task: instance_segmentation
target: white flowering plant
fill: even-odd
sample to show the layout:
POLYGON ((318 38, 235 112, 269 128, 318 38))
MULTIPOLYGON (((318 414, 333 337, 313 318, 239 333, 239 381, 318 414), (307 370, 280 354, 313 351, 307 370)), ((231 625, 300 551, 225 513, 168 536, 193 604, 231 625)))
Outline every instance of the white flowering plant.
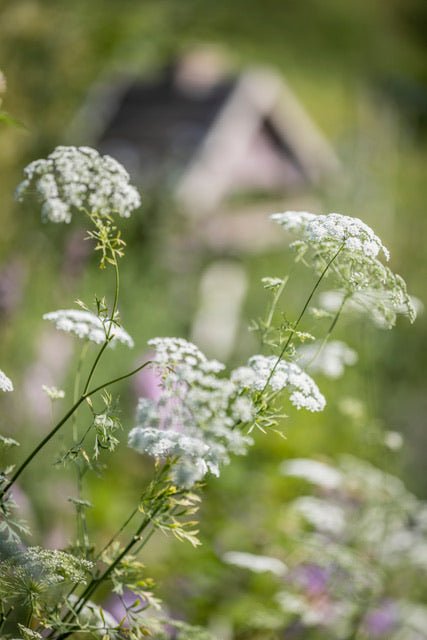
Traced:
POLYGON ((247 599, 244 610, 246 614, 245 625, 255 632, 276 633, 275 637, 292 637, 310 640, 387 640, 422 640, 427 637, 427 608, 422 599, 422 590, 427 570, 427 504, 412 494, 397 477, 353 456, 342 456, 336 465, 317 460, 296 458, 284 461, 280 467, 280 473, 300 488, 301 494, 287 503, 280 514, 280 524, 273 544, 263 550, 268 556, 234 550, 223 553, 222 561, 242 571, 268 575, 271 583, 270 600, 247 599))
MULTIPOLYGON (((134 340, 124 329, 119 311, 120 277, 119 265, 126 248, 116 219, 129 217, 140 205, 140 198, 125 169, 113 159, 86 147, 59 147, 45 159, 33 162, 24 170, 25 178, 16 191, 19 200, 35 195, 45 222, 68 223, 75 214, 88 222, 87 237, 100 257, 100 269, 113 269, 115 284, 112 302, 97 297, 93 308, 79 300, 77 308, 47 312, 43 317, 60 331, 70 333, 83 342, 74 380, 74 395, 63 415, 23 459, 16 461, 12 448, 18 444, 12 437, 1 437, 0 446, 7 454, 0 476, 1 541, 0 586, 0 632, 3 638, 46 638, 61 640, 76 635, 107 638, 208 638, 207 632, 167 617, 152 591, 152 583, 139 559, 149 539, 157 530, 198 546, 196 515, 203 481, 209 474, 217 476, 234 455, 244 455, 254 443, 256 430, 278 432, 287 403, 310 412, 321 412, 327 402, 307 370, 309 364, 329 349, 327 343, 344 304, 360 291, 375 290, 377 311, 386 308, 380 298, 387 300, 387 323, 391 326, 400 312, 415 317, 403 280, 378 260, 381 251, 388 260, 388 252, 369 227, 358 220, 335 214, 324 216, 289 212, 273 218, 287 229, 301 233, 296 256, 309 264, 308 253, 318 277, 296 321, 285 321, 278 308, 288 278, 267 278, 262 282, 272 298, 265 318, 254 323, 264 352, 250 357, 246 364, 228 373, 224 364, 207 358, 197 346, 182 338, 158 337, 148 342, 153 356, 143 364, 96 383, 105 357, 115 357, 106 348, 121 344, 132 348, 134 340), (104 546, 91 538, 86 515, 90 502, 84 498, 86 473, 102 471, 100 457, 117 449, 123 429, 114 390, 144 369, 150 369, 158 381, 155 397, 138 399, 135 423, 126 440, 132 450, 154 460, 153 475, 127 518, 104 546), (76 497, 71 498, 77 519, 76 538, 66 549, 45 549, 28 544, 29 529, 20 517, 15 499, 22 475, 61 430, 67 444, 58 457, 59 463, 75 467, 77 480, 76 497), (314 337, 300 330, 300 323, 323 279, 333 275, 344 292, 343 303, 309 363, 296 343, 308 342, 314 337), (122 615, 114 616, 99 600, 107 589, 122 600, 122 615), (131 603, 124 602, 131 592, 131 603), (91 343, 96 351, 92 358, 91 343)), ((341 348, 335 355, 335 369, 354 362, 351 351, 341 348)), ((65 401, 62 389, 43 387, 52 402, 65 401)), ((13 392, 12 381, 0 370, 0 390, 13 392)), ((276 572, 281 563, 273 563, 276 572)))

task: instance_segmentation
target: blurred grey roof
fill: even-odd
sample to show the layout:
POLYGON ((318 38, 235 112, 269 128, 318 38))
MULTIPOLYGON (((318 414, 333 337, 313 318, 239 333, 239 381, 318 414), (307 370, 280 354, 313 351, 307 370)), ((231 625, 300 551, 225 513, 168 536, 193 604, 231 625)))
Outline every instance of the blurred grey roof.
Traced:
POLYGON ((95 88, 82 115, 87 132, 92 132, 94 144, 103 152, 112 155, 126 166, 133 178, 146 189, 151 186, 168 184, 185 209, 201 213, 214 209, 230 194, 257 191, 280 193, 288 193, 305 185, 318 182, 339 167, 333 150, 281 77, 270 70, 256 69, 245 71, 234 77, 215 73, 196 65, 186 67, 177 62, 150 78, 134 78, 107 83, 101 88, 95 88))

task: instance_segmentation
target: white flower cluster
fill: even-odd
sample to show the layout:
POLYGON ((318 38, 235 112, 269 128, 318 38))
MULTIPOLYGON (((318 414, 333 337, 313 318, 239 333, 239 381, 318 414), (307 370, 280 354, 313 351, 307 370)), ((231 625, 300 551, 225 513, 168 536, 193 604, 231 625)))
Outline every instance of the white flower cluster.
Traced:
POLYGON ((25 179, 17 188, 17 198, 22 199, 34 185, 42 204, 42 217, 56 223, 63 222, 67 223, 71 221, 73 209, 85 208, 103 215, 117 214, 126 218, 141 204, 140 197, 137 191, 129 182, 129 175, 122 165, 108 155, 102 156, 94 149, 87 147, 59 146, 45 159, 35 160, 24 169, 25 179))
POLYGON ((156 401, 145 399, 139 401, 136 420, 137 426, 129 433, 129 447, 157 458, 178 457, 173 473, 175 482, 180 486, 189 487, 204 477, 209 472, 218 476, 221 464, 228 464, 230 454, 243 455, 253 440, 242 433, 241 426, 253 419, 255 410, 250 397, 241 392, 230 379, 221 375, 225 366, 214 360, 210 360, 193 344, 178 338, 156 338, 148 343, 155 351, 153 365, 161 376, 162 382, 160 397, 156 401))
MULTIPOLYGON (((311 637, 310 626, 316 636, 337 640, 354 636, 355 629, 367 638, 387 638, 394 640, 426 638, 427 608, 411 597, 420 598, 418 586, 427 568, 427 505, 407 491, 401 481, 364 461, 349 456, 343 457, 336 467, 308 459, 295 459, 284 462, 281 468, 285 475, 303 478, 313 483, 312 494, 299 497, 290 503, 290 508, 280 513, 281 530, 291 532, 285 542, 288 565, 285 580, 274 598, 286 615, 284 633, 291 630, 296 621, 304 636, 311 637), (302 516, 298 526, 294 512, 302 516)), ((234 551, 224 555, 226 561, 254 572, 275 571, 275 556, 259 556, 234 551)))
POLYGON ((284 462, 281 466, 281 472, 287 476, 297 477, 308 481, 320 487, 327 489, 338 489, 343 483, 343 474, 337 469, 327 464, 312 459, 296 458, 284 462))
MULTIPOLYGON (((374 288, 368 288, 363 290, 354 292, 351 297, 345 303, 344 311, 356 315, 363 315, 368 314, 375 326, 381 329, 387 329, 393 326, 395 323, 397 315, 408 315, 412 320, 423 311, 423 304, 419 299, 413 296, 407 296, 404 288, 393 289, 389 291, 380 291, 374 288)), ((337 313, 342 306, 345 294, 345 292, 337 290, 323 291, 319 296, 319 301, 321 308, 330 313, 337 313)))
POLYGON ((237 566, 241 568, 246 568, 256 573, 270 572, 280 577, 284 576, 287 571, 286 565, 280 560, 273 557, 237 551, 230 551, 223 554, 222 558, 226 563, 237 566))
MULTIPOLYGON (((180 485, 190 486, 197 480, 201 479, 210 471, 214 476, 219 476, 219 460, 210 458, 210 450, 209 445, 205 443, 202 437, 191 436, 169 429, 162 429, 146 426, 133 428, 129 435, 128 445, 141 453, 145 453, 157 459, 164 459, 168 457, 180 458, 180 462, 175 472, 175 478, 180 485)), ((152 401, 146 401, 152 403, 154 408, 152 401)))
POLYGON ((342 292, 342 299, 345 305, 360 297, 366 297, 364 307, 377 323, 380 318, 384 326, 392 327, 396 320, 396 314, 402 313, 408 316, 411 322, 415 319, 416 311, 407 293, 405 281, 392 271, 379 260, 380 254, 389 260, 389 251, 370 227, 359 219, 335 213, 324 215, 317 215, 306 212, 287 211, 283 213, 273 214, 272 219, 287 230, 299 235, 299 240, 293 243, 299 258, 303 257, 307 263, 307 251, 311 249, 311 261, 316 272, 321 273, 330 265, 325 275, 333 274, 342 292))
POLYGON ((318 341, 310 344, 302 345, 297 349, 298 363, 312 373, 320 373, 335 380, 343 375, 346 367, 356 364, 358 357, 356 352, 343 342, 338 340, 328 342, 322 346, 318 341))
POLYGON ((65 391, 63 390, 58 389, 54 386, 50 387, 46 385, 42 385, 42 389, 50 399, 54 401, 55 400, 63 399, 65 396, 65 391))
POLYGON ((321 497, 307 495, 296 499, 291 505, 320 533, 340 536, 343 542, 351 544, 368 552, 372 550, 384 567, 394 567, 405 564, 427 571, 427 505, 408 492, 401 480, 365 462, 346 455, 342 459, 338 468, 308 459, 285 460, 280 469, 284 475, 303 478, 316 486, 322 493, 321 497))
POLYGON ((319 531, 335 535, 341 535, 344 531, 346 524, 346 515, 344 510, 340 505, 334 504, 326 500, 312 496, 302 496, 293 502, 293 508, 305 518, 305 520, 319 531))
POLYGON ((90 573, 94 566, 92 562, 63 551, 54 549, 54 550, 37 547, 29 547, 23 552, 22 556, 25 560, 26 568, 29 572, 36 571, 43 574, 46 578, 47 582, 54 584, 66 581, 71 583, 75 582, 84 583, 88 580, 90 573))
POLYGON ((0 390, 6 392, 12 392, 13 390, 13 384, 12 382, 1 369, 0 372, 0 390))
POLYGON ((120 342, 131 348, 134 346, 133 339, 125 330, 109 320, 104 320, 89 311, 77 309, 69 309, 67 310, 59 310, 47 313, 43 315, 43 319, 53 322, 58 330, 73 334, 82 339, 88 340, 97 344, 102 344, 105 340, 108 333, 111 339, 109 344, 114 347, 117 342, 120 342))
POLYGON ((316 219, 317 215, 309 212, 301 211, 287 211, 282 213, 276 213, 271 215, 271 219, 279 224, 288 231, 299 233, 304 232, 308 225, 316 219))
POLYGON ((178 380, 180 376, 188 382, 191 382, 192 377, 197 378, 199 369, 206 374, 216 374, 224 370, 225 366, 217 360, 208 360, 204 354, 199 350, 197 346, 181 338, 155 338, 148 341, 148 345, 155 350, 155 361, 156 367, 160 369, 162 373, 170 373, 173 368, 175 378, 178 380))
POLYGON ((277 356, 255 355, 249 359, 247 366, 236 369, 231 376, 231 381, 243 390, 262 391, 267 385, 274 391, 281 391, 285 389, 289 392, 291 403, 298 409, 303 408, 314 412, 323 411, 326 401, 313 379, 296 364, 282 359, 278 362, 277 356))
POLYGON ((312 245, 317 245, 321 243, 330 243, 331 249, 336 251, 341 246, 351 252, 359 252, 370 258, 376 258, 381 251, 388 261, 390 257, 388 249, 383 245, 380 239, 367 224, 358 218, 347 216, 337 213, 331 213, 327 215, 317 215, 306 212, 287 211, 283 213, 273 214, 271 218, 287 230, 301 234, 302 238, 312 245))

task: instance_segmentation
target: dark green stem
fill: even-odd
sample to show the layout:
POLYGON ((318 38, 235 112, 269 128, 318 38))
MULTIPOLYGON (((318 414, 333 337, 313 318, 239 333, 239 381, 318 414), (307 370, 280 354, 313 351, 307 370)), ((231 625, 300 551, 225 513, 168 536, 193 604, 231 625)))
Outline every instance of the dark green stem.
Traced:
POLYGON ((82 403, 86 399, 87 395, 82 395, 74 405, 69 410, 65 415, 45 437, 40 442, 27 457, 15 472, 6 485, 2 490, 0 494, 0 498, 4 496, 22 473, 24 470, 37 454, 50 440, 68 420, 82 403))
POLYGON ((137 506, 131 513, 119 529, 110 539, 97 555, 95 560, 99 560, 104 552, 108 549, 115 540, 123 531, 139 510, 139 506, 137 506))
POLYGON ((83 392, 84 393, 86 392, 88 388, 92 378, 94 374, 98 364, 103 354, 109 343, 109 339, 106 339, 104 343, 102 345, 97 355, 89 373, 83 392))
POLYGON ((346 302, 348 300, 349 294, 345 294, 338 310, 321 343, 315 354, 305 366, 305 370, 317 359, 322 352, 332 333, 338 321, 343 309, 346 302))
POLYGON ((1 499, 9 490, 24 470, 37 454, 52 438, 74 413, 84 401, 102 389, 117 383, 134 375, 152 362, 148 361, 129 372, 99 385, 93 389, 82 394, 75 404, 73 405, 65 415, 43 439, 18 468, 7 484, 2 490, 0 494, 1 499))
MULTIPOLYGON (((94 592, 96 591, 100 584, 108 578, 117 566, 123 559, 141 539, 141 537, 145 529, 149 526, 156 515, 163 506, 161 502, 150 517, 145 517, 135 533, 122 551, 99 577, 92 579, 80 597, 74 612, 72 613, 72 617, 78 615, 94 592)), ((58 636, 58 640, 63 640, 73 633, 73 631, 68 631, 58 636)), ((69 622, 70 620, 66 618, 63 622, 69 622)))
POLYGON ((300 323, 315 293, 330 267, 345 245, 342 245, 327 264, 317 280, 296 321, 290 332, 290 334, 275 363, 269 375, 261 393, 264 393, 276 369, 290 345, 300 323))
POLYGON ((111 333, 113 328, 114 318, 117 310, 120 284, 119 270, 118 268, 117 259, 114 260, 115 278, 115 289, 113 305, 111 314, 109 320, 110 323, 107 331, 105 340, 100 349, 97 355, 89 373, 83 392, 84 394, 88 388, 99 362, 105 350, 111 341, 112 337, 111 333))

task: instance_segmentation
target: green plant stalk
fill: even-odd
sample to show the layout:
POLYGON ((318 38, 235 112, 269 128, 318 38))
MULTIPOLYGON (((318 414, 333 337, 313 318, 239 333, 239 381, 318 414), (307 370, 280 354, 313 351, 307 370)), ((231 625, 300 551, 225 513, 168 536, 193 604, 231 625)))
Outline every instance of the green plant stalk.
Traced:
POLYGON ((307 368, 317 359, 322 352, 332 333, 337 323, 345 305, 350 295, 351 294, 346 294, 343 299, 339 308, 320 345, 318 349, 314 355, 307 364, 306 367, 307 368))
MULTIPOLYGON (((162 501, 160 503, 149 517, 144 518, 142 522, 123 550, 99 577, 93 578, 84 591, 76 605, 75 610, 72 614, 73 617, 78 614, 98 587, 107 579, 121 561, 132 549, 137 543, 141 541, 141 537, 144 531, 152 522, 157 513, 162 507, 162 501)), ((73 633, 75 631, 69 631, 59 635, 57 640, 63 640, 73 633)), ((63 622, 68 622, 71 620, 67 615, 63 622)), ((144 543, 148 541, 149 537, 148 535, 144 543)), ((48 637, 52 637, 50 634, 48 637)))
MULTIPOLYGON (((106 335, 106 339, 97 355, 89 373, 83 392, 79 398, 74 400, 74 404, 64 417, 55 426, 23 462, 0 493, 0 499, 7 493, 26 467, 38 453, 50 440, 69 418, 74 415, 76 411, 83 401, 92 395, 98 390, 106 386, 99 387, 95 390, 88 392, 88 388, 103 353, 111 340, 111 332, 113 324, 113 320, 117 309, 120 283, 117 259, 113 253, 114 257, 115 279, 115 291, 112 312, 110 320, 110 325, 106 335)), ((76 376, 75 391, 79 383, 83 352, 79 361, 76 376)), ((116 380, 107 384, 113 384, 116 380)))
POLYGON ((112 338, 111 333, 113 325, 113 321, 117 310, 120 282, 118 265, 116 257, 114 258, 115 280, 115 289, 113 305, 111 314, 110 319, 110 324, 108 329, 106 333, 106 338, 99 351, 92 366, 90 371, 84 388, 82 393, 85 393, 89 387, 91 381, 101 358, 105 350, 110 342, 112 338))
MULTIPOLYGON (((99 560, 102 555, 111 545, 118 537, 124 530, 129 523, 138 512, 139 510, 139 504, 138 504, 118 530, 113 535, 102 549, 95 557, 95 561, 99 560)), ((164 474, 169 469, 171 465, 165 465, 158 476, 159 481, 164 474)), ((177 492, 175 496, 179 495, 183 492, 177 492)), ((142 501, 143 497, 142 497, 140 502, 142 501)), ((151 536, 153 532, 149 534, 151 536)))
POLYGON ((97 392, 105 388, 130 377, 134 375, 152 362, 148 361, 129 372, 99 385, 93 389, 82 394, 74 405, 69 410, 65 415, 45 437, 41 441, 37 446, 27 457, 15 472, 0 494, 0 499, 7 493, 28 465, 34 458, 44 447, 75 412, 82 403, 97 392))
MULTIPOLYGON (((78 360, 76 372, 74 381, 73 398, 73 403, 76 403, 79 397, 79 393, 82 369, 89 345, 89 342, 86 342, 83 346, 78 360)), ((73 438, 74 442, 77 442, 78 438, 76 417, 73 415, 73 438)))
MULTIPOLYGON (((110 567, 100 576, 93 578, 75 604, 74 611, 69 611, 64 617, 63 622, 70 622, 72 616, 79 613, 86 602, 95 589, 105 580, 114 568, 140 539, 142 531, 138 530, 131 540, 131 546, 127 545, 124 553, 122 552, 119 557, 114 560, 114 567, 110 567)), ((136 507, 121 526, 97 555, 95 560, 99 560, 104 552, 115 540, 123 531, 135 515, 139 510, 139 506, 144 497, 143 493, 136 507)), ((166 462, 162 468, 156 473, 155 478, 156 484, 160 484, 163 478, 174 464, 174 459, 166 462)), ((144 529, 151 523, 163 505, 163 499, 164 495, 161 495, 157 506, 151 515, 143 520, 144 529), (146 525, 144 521, 148 521, 146 525)), ((153 528, 139 546, 138 553, 152 536, 155 529, 153 528)), ((68 597, 73 593, 78 585, 75 584, 67 596, 68 597)), ((56 630, 52 630, 48 637, 52 637, 56 630)), ((152 483, 149 483, 147 490, 152 487, 152 483)))
MULTIPOLYGON (((77 520, 77 529, 80 534, 82 544, 86 558, 88 557, 90 546, 90 542, 87 521, 85 507, 79 505, 76 510, 77 520)), ((85 472, 85 470, 80 469, 80 465, 78 465, 78 476, 77 480, 78 486, 77 485, 78 497, 81 501, 82 498, 83 484, 83 479, 85 472)))
POLYGON ((268 314, 265 321, 265 330, 264 334, 271 326, 273 318, 277 305, 282 294, 286 286, 289 279, 289 274, 283 278, 283 282, 278 288, 274 295, 268 314))
POLYGON ((124 530, 130 522, 139 511, 139 506, 138 504, 121 526, 98 553, 95 558, 95 561, 99 560, 104 552, 109 548, 116 539, 124 530))
POLYGON ((295 324, 292 328, 289 336, 275 363, 260 394, 264 393, 274 373, 291 343, 294 335, 310 303, 314 295, 326 274, 329 269, 344 247, 344 243, 327 264, 320 275, 311 291, 311 292, 305 303, 303 308, 298 317, 295 324))
POLYGON ((2 611, 0 614, 0 632, 2 631, 5 624, 11 612, 13 611, 14 607, 12 606, 11 605, 7 612, 4 612, 3 608, 2 611))
MULTIPOLYGON (((81 539, 83 547, 87 553, 89 545, 85 512, 81 507, 77 507, 76 512, 77 538, 81 539)), ((82 348, 78 362, 74 383, 73 402, 76 403, 79 397, 81 373, 89 342, 86 342, 82 348)), ((76 463, 76 470, 77 494, 79 499, 81 499, 82 493, 82 483, 84 473, 77 460, 76 463)), ((77 412, 72 415, 73 433, 73 440, 76 445, 78 441, 77 412)))

